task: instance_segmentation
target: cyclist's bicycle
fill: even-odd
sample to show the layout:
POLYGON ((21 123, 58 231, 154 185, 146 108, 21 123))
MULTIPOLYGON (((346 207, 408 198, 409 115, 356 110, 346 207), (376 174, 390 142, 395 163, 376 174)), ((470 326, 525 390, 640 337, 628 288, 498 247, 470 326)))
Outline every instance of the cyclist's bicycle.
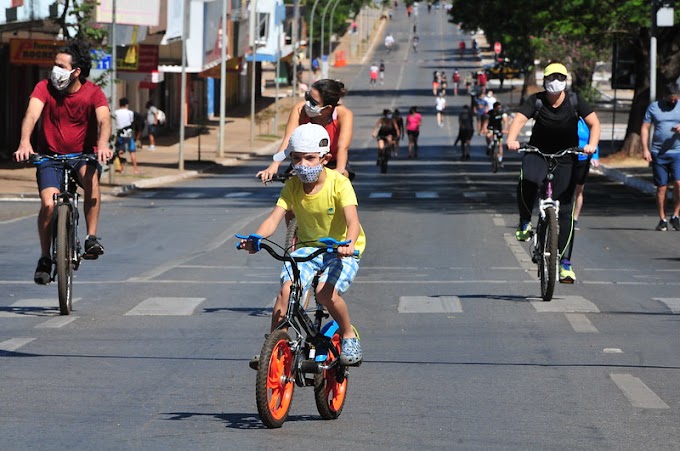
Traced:
POLYGON ((552 181, 560 158, 571 155, 585 155, 579 147, 568 148, 553 154, 545 154, 537 148, 524 143, 517 151, 528 153, 536 153, 544 158, 548 168, 546 177, 540 189, 539 206, 539 212, 536 230, 532 235, 530 241, 532 262, 538 265, 538 276, 540 280, 541 296, 543 301, 550 301, 553 296, 558 266, 558 234, 559 200, 553 199, 552 181))
POLYGON ((503 135, 502 130, 490 129, 492 134, 491 139, 487 147, 487 153, 491 158, 491 162, 492 172, 495 173, 497 172, 500 166, 499 157, 502 147, 503 143, 503 135))
MULTIPOLYGON (((292 285, 285 317, 265 339, 259 358, 256 381, 256 402, 260 418, 268 428, 277 428, 282 426, 289 414, 295 386, 314 386, 316 407, 324 420, 335 419, 342 413, 346 398, 348 385, 348 367, 340 363, 341 338, 338 332, 339 327, 336 321, 324 322, 329 316, 318 302, 313 319, 307 313, 301 303, 303 288, 297 263, 311 260, 324 253, 336 253, 337 247, 350 242, 340 242, 328 237, 317 241, 325 246, 306 257, 292 257, 288 250, 259 235, 253 234, 246 236, 236 234, 237 238, 251 240, 255 250, 265 249, 274 259, 291 263, 292 285), (273 245, 283 252, 278 252, 273 245)), ((314 293, 320 272, 316 274, 312 285, 314 293)), ((240 242, 236 248, 241 249, 240 242)))
POLYGON ((391 142, 386 139, 388 138, 382 138, 385 142, 382 152, 378 148, 378 155, 377 164, 380 168, 380 173, 387 173, 388 163, 390 159, 392 154, 396 149, 396 137, 393 137, 391 142))
POLYGON ((51 155, 33 154, 29 160, 37 166, 48 160, 57 161, 63 174, 60 192, 54 195, 54 213, 51 221, 52 237, 51 252, 50 256, 55 265, 51 281, 57 280, 60 315, 69 315, 72 309, 72 294, 74 272, 78 269, 82 258, 88 258, 81 254, 81 245, 78 235, 79 212, 78 208, 79 198, 77 179, 72 166, 79 161, 97 161, 96 154, 81 154, 51 155))

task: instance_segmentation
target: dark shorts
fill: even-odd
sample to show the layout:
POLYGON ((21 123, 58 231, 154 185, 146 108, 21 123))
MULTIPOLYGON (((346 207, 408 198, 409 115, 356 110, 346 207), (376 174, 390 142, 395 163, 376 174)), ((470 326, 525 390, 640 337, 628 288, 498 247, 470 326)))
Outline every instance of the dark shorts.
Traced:
MULTIPOLYGON (((36 175, 39 191, 49 188, 61 189, 63 177, 63 172, 61 163, 51 160, 47 160, 36 166, 36 175)), ((74 161, 71 165, 77 174, 82 166, 88 164, 94 167, 96 165, 99 178, 101 175, 102 166, 94 162, 78 161, 74 161)))
POLYGON ((666 186, 672 180, 676 181, 680 180, 680 153, 666 153, 664 154, 652 153, 652 166, 655 186, 666 186))
POLYGON ((572 177, 576 185, 584 185, 591 166, 591 156, 586 160, 578 160, 574 163, 572 177))
POLYGON ((474 130, 472 129, 459 129, 459 135, 460 139, 464 142, 471 140, 471 139, 474 135, 474 130))
POLYGON ((155 124, 147 124, 147 130, 148 134, 153 135, 155 136, 157 133, 157 125, 155 124))
POLYGON ((407 130, 407 134, 409 137, 418 138, 420 133, 419 130, 407 130))
POLYGON ((124 151, 126 150, 130 152, 136 152, 136 143, 134 137, 127 138, 117 137, 116 149, 120 151, 124 151))

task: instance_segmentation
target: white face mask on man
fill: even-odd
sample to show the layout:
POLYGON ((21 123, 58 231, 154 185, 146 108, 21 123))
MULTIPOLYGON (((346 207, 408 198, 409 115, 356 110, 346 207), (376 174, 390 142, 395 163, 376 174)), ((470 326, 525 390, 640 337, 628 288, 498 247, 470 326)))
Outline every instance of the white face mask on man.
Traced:
POLYGON ((565 90, 566 89, 567 81, 553 80, 551 81, 547 81, 545 84, 545 88, 547 92, 554 93, 558 93, 565 90))
POLYGON ((52 84, 57 90, 61 91, 65 89, 70 85, 71 81, 70 75, 77 69, 69 71, 58 66, 54 66, 52 70, 50 79, 51 79, 52 84))

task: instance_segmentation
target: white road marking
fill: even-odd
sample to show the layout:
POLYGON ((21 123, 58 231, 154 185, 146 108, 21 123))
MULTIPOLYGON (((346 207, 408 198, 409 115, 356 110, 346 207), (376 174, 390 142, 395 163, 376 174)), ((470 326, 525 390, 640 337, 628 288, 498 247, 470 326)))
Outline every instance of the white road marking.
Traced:
POLYGON ((474 191, 463 192, 463 197, 471 199, 477 199, 484 198, 488 195, 487 194, 486 192, 474 191))
MULTIPOLYGON (((504 240, 519 263, 522 269, 524 269, 528 274, 536 274, 536 265, 531 261, 531 257, 526 249, 527 244, 522 242, 517 241, 513 234, 508 233, 504 233, 504 240)), ((531 278, 536 281, 535 277, 531 278)))
POLYGON ((610 378, 622 391, 633 407, 652 409, 669 409, 669 406, 638 378, 628 374, 620 374, 610 373, 610 378))
POLYGON ((506 224, 504 218, 503 219, 502 215, 496 214, 494 214, 492 218, 493 222, 495 226, 504 227, 506 224))
POLYGON ((390 192, 372 192, 369 196, 369 198, 374 199, 387 199, 392 198, 392 193, 390 192))
POLYGON ((21 217, 0 221, 0 225, 3 225, 12 223, 16 222, 29 218, 35 217, 38 215, 36 214, 29 214, 31 215, 26 215, 21 217))
POLYGON ((25 338, 14 338, 0 342, 0 352, 12 352, 29 343, 37 339, 33 338, 23 337, 25 338))
MULTIPOLYGON (((41 298, 39 299, 22 299, 11 304, 6 311, 0 311, 0 318, 24 318, 59 315, 59 304, 57 298, 41 298)), ((73 298, 71 303, 75 303, 81 299, 79 298, 73 298)))
POLYGON ((652 298, 655 300, 663 303, 670 309, 673 314, 680 314, 680 298, 652 298))
POLYGON ((566 296, 564 297, 555 297, 549 302, 544 302, 541 300, 534 298, 530 298, 532 304, 537 312, 543 313, 547 312, 568 313, 599 313, 599 310, 596 305, 582 297, 578 296, 566 296))
POLYGON ((462 306, 460 300, 457 296, 401 296, 399 299, 398 313, 462 313, 462 306))
POLYGON ((606 354, 623 354, 623 351, 619 348, 604 348, 602 352, 606 354))
POLYGON ((432 199, 439 198, 439 194, 437 192, 425 191, 423 192, 416 192, 415 194, 416 198, 421 199, 432 199))
POLYGON ((578 313, 566 313, 565 315, 575 332, 584 333, 598 333, 598 330, 584 314, 578 313))
POLYGON ((78 319, 79 318, 75 316, 70 315, 68 316, 61 316, 50 319, 46 321, 35 326, 35 328, 60 328, 78 319))
POLYGON ((175 196, 175 198, 184 199, 194 199, 198 198, 202 196, 202 193, 193 192, 190 192, 186 193, 180 193, 175 196))
POLYGON ((234 193, 229 193, 224 196, 224 198, 241 198, 250 196, 254 193, 248 192, 232 192, 234 193))
POLYGON ((176 298, 168 297, 164 298, 158 297, 153 298, 149 298, 139 304, 124 315, 128 316, 132 316, 136 315, 141 316, 150 315, 161 316, 189 316, 193 314, 195 310, 206 298, 176 298))

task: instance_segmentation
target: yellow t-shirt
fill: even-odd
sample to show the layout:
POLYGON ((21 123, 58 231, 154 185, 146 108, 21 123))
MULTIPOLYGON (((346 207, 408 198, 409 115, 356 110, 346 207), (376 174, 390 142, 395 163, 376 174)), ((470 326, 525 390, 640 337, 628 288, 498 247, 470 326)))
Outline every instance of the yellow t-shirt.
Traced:
MULTIPOLYGON (((297 236, 299 242, 316 242, 319 238, 328 237, 341 241, 346 239, 347 226, 344 214, 344 206, 358 205, 356 195, 349 180, 336 171, 325 168, 326 180, 319 192, 309 195, 304 192, 303 185, 298 177, 293 177, 287 181, 280 194, 276 205, 287 210, 293 210, 298 222, 298 229, 297 236)), ((354 247, 362 256, 366 245, 366 238, 362 227, 354 247)))

